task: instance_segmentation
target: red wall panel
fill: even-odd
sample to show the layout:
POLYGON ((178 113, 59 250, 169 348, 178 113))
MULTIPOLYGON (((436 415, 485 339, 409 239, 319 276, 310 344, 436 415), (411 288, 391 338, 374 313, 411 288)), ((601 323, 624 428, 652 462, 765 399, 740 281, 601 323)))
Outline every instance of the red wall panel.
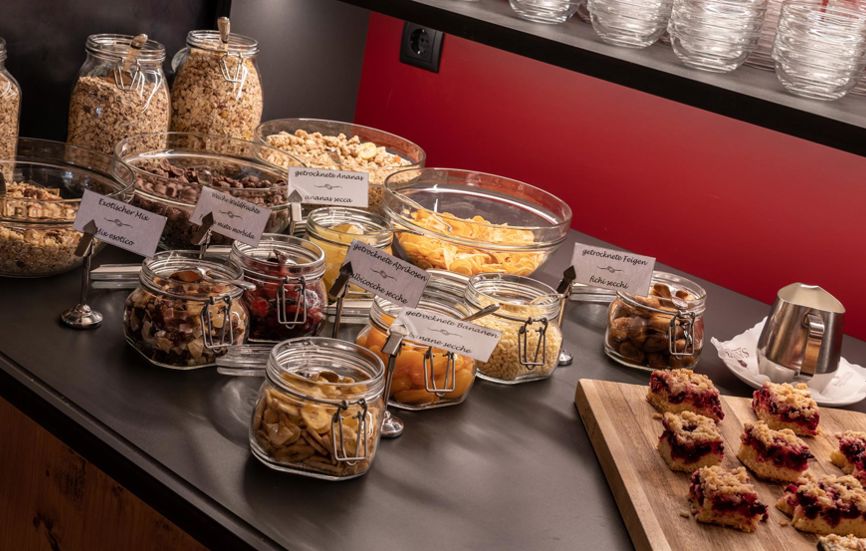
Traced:
POLYGON ((770 303, 779 287, 794 281, 818 284, 835 294, 848 308, 846 332, 866 339, 866 292, 862 289, 866 264, 866 159, 450 36, 445 39, 440 71, 437 75, 398 62, 401 21, 374 13, 370 21, 355 120, 391 131, 416 141, 429 153, 428 165, 476 169, 521 179, 559 195, 574 208, 574 228, 770 303))

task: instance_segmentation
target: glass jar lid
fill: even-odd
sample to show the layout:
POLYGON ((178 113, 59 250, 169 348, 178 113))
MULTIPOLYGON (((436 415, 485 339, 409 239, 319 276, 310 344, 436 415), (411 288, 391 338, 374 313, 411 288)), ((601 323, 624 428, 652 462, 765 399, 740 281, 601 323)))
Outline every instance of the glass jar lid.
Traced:
POLYGON ((430 276, 425 293, 432 295, 437 295, 446 298, 446 300, 455 300, 459 302, 464 302, 465 292, 469 282, 469 276, 464 275, 437 269, 427 269, 430 276))
POLYGON ((383 391, 385 383, 385 370, 383 362, 376 354, 354 343, 323 337, 301 337, 280 342, 271 351, 266 370, 268 380, 281 389, 303 399, 310 399, 339 406, 346 401, 373 398, 383 391))
POLYGON ((360 209, 330 206, 318 208, 309 213, 306 220, 307 230, 310 235, 328 243, 348 247, 353 240, 358 240, 377 248, 384 248, 391 244, 393 237, 393 233, 389 222, 380 215, 360 209))
POLYGON ((207 302, 213 299, 235 299, 244 291, 239 281, 243 274, 242 269, 232 261, 224 262, 207 258, 199 258, 199 251, 182 251, 176 250, 160 252, 144 260, 140 274, 140 281, 143 286, 156 293, 178 299, 207 302))
POLYGON ((653 312, 671 315, 672 311, 700 314, 704 312, 706 307, 706 292, 704 288, 695 282, 684 277, 661 271, 654 271, 651 280, 651 288, 646 295, 636 295, 618 291, 617 296, 628 304, 640 308, 644 308, 653 312))
POLYGON ((317 245, 305 239, 282 234, 264 233, 258 245, 252 246, 236 240, 233 245, 230 257, 241 266, 248 277, 271 281, 281 281, 285 279, 312 279, 319 278, 325 273, 324 251, 317 245))
POLYGON ((217 30, 193 30, 188 33, 186 42, 188 46, 210 51, 228 53, 245 57, 252 57, 259 53, 259 44, 257 40, 243 35, 232 33, 228 34, 228 42, 224 43, 221 38, 221 33, 217 30))
MULTIPOLYGON (((121 34, 101 33, 88 36, 85 46, 86 51, 90 54, 104 60, 118 62, 129 56, 134 36, 121 34)), ((154 40, 147 40, 137 54, 136 61, 142 64, 160 64, 165 60, 166 54, 164 45, 154 40)))
POLYGON ((465 296, 470 305, 479 309, 497 303, 501 307, 492 315, 516 321, 524 322, 530 318, 552 321, 558 318, 563 297, 550 286, 529 277, 496 273, 485 273, 471 277, 465 292, 465 296))

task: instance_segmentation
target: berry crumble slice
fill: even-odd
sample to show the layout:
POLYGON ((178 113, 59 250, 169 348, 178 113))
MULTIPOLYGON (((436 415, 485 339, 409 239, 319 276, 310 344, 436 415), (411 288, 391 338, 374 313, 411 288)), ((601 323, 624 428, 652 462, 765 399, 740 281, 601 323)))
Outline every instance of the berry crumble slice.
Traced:
POLYGON ((817 551, 866 551, 866 539, 856 537, 851 535, 843 536, 833 534, 819 537, 817 551))
POLYGON ((788 486, 776 505, 779 510, 792 517, 792 525, 800 531, 819 534, 853 535, 857 537, 866 537, 866 491, 857 479, 849 475, 842 476, 826 475, 820 478, 807 476, 788 486))
POLYGON ((740 467, 729 471, 717 465, 698 469, 691 476, 691 484, 689 490, 689 499, 692 511, 698 521, 730 527, 746 532, 754 532, 758 522, 767 519, 767 507, 761 502, 744 468, 740 467))
POLYGON ((701 467, 720 464, 724 457, 724 445, 722 437, 713 419, 687 411, 679 413, 665 413, 663 419, 664 431, 659 439, 657 448, 661 456, 672 470, 691 473, 696 469, 701 467))
POLYGON ((819 421, 819 410, 806 385, 801 383, 793 385, 787 383, 781 384, 766 382, 761 388, 755 391, 753 395, 752 408, 758 419, 766 422, 769 427, 777 430, 787 428, 802 436, 813 436, 817 434, 819 421))
POLYGON ((655 370, 651 374, 647 399, 658 411, 665 412, 678 413, 684 411, 691 411, 720 422, 724 417, 718 391, 710 379, 705 375, 695 373, 689 369, 674 369, 672 370, 655 370))
POLYGON ((807 445, 790 429, 774 430, 768 427, 766 423, 759 421, 755 423, 746 423, 741 438, 741 444, 736 457, 759 478, 770 481, 789 482, 796 482, 808 468, 808 460, 813 457, 807 445))
POLYGON ((848 430, 836 435, 836 437, 839 441, 839 448, 831 453, 831 462, 847 474, 862 473, 866 468, 866 433, 862 432, 848 430))

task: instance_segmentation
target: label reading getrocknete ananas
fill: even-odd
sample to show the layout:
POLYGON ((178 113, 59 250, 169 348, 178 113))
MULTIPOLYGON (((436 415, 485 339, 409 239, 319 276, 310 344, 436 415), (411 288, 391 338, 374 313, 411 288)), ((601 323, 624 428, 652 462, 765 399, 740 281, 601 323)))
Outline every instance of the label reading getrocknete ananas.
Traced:
POLYGON ((254 246, 258 244, 265 229, 272 212, 269 208, 249 202, 219 191, 209 187, 203 187, 195 209, 190 219, 193 224, 201 224, 202 218, 209 213, 213 215, 214 223, 210 230, 214 232, 249 245, 254 246))
POLYGON ((428 311, 416 309, 404 309, 396 320, 408 331, 407 338, 413 341, 466 356, 482 362, 487 361, 501 338, 501 332, 475 324, 428 311))
POLYGON ((655 264, 655 258, 630 253, 622 251, 579 244, 575 244, 572 261, 576 274, 575 282, 594 287, 598 287, 643 296, 648 293, 655 264))
POLYGON ((348 206, 366 208, 368 204, 368 197, 369 179, 367 173, 321 169, 293 167, 289 169, 289 192, 298 191, 302 198, 302 203, 311 204, 348 206))
POLYGON ((81 232, 89 222, 93 221, 98 229, 95 236, 98 240, 143 256, 150 256, 154 254, 166 223, 166 217, 135 207, 118 200, 85 189, 72 227, 81 232))
POLYGON ((393 303, 414 308, 419 302, 430 276, 426 271, 407 262, 399 259, 365 243, 356 240, 351 243, 344 263, 351 263, 352 271, 350 282, 368 291, 393 303))

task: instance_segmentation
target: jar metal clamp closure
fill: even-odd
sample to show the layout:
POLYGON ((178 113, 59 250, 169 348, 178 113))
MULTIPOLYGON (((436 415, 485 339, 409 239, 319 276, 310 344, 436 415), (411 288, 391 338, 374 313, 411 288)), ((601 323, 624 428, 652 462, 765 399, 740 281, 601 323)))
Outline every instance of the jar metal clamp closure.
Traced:
POLYGON ((695 342, 693 329, 695 325, 696 316, 696 312, 686 312, 681 307, 677 307, 677 312, 670 321, 669 342, 669 352, 671 356, 681 357, 684 356, 691 356, 695 354, 695 342), (677 339, 678 327, 683 333, 682 338, 686 341, 682 351, 678 351, 676 346, 677 339))
POLYGON ((217 20, 221 43, 225 51, 220 61, 221 68, 224 79, 228 82, 236 84, 245 82, 248 76, 249 71, 244 62, 246 57, 239 51, 232 53, 228 50, 230 34, 230 21, 228 17, 221 17, 217 20), (236 63, 235 68, 232 72, 227 61, 231 58, 236 58, 236 63))
POLYGON ((518 355, 521 365, 531 370, 538 366, 542 366, 546 364, 547 358, 546 341, 547 330, 549 323, 547 318, 542 318, 534 319, 530 317, 523 324, 518 331, 518 355), (530 348, 528 340, 529 333, 533 330, 529 328, 535 323, 540 323, 542 326, 535 330, 538 336, 535 348, 531 353, 532 357, 530 360, 530 348), (542 357, 539 362, 539 355, 542 357))
MULTIPOLYGON (((129 50, 126 56, 119 60, 114 69, 114 80, 118 89, 126 91, 133 89, 136 85, 143 86, 144 82, 142 78, 142 69, 138 59, 142 49, 148 40, 148 34, 139 34, 132 39, 129 45, 129 50), (129 75, 129 83, 124 82, 124 75, 129 75)), ((158 88, 158 84, 154 88, 154 93, 158 88)))
POLYGON ((369 418, 369 412, 367 402, 363 397, 351 403, 345 400, 341 401, 331 420, 331 438, 334 457, 337 461, 345 462, 352 464, 357 461, 366 460, 369 456, 369 448, 367 435, 369 418), (355 454, 347 453, 342 412, 348 410, 353 403, 359 405, 360 409, 355 416, 358 422, 357 439, 354 446, 355 454))

